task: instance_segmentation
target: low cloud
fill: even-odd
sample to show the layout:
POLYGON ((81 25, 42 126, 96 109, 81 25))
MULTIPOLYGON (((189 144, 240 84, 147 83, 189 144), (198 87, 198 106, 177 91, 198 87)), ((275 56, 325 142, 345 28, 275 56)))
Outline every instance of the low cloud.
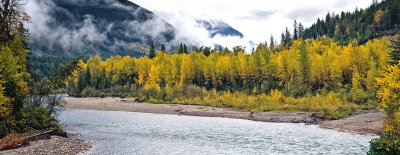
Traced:
POLYGON ((218 21, 221 19, 216 19, 203 14, 194 16, 186 14, 182 12, 173 12, 155 11, 156 14, 175 27, 178 31, 176 32, 175 39, 170 43, 177 45, 182 42, 190 45, 199 47, 204 46, 214 47, 217 45, 224 47, 232 48, 239 45, 245 46, 250 50, 254 45, 250 43, 249 39, 245 37, 242 38, 238 36, 222 36, 221 34, 217 34, 213 37, 209 37, 211 32, 207 30, 202 24, 197 22, 196 20, 204 20, 213 22, 214 21, 218 21))
POLYGON ((301 19, 306 22, 311 22, 323 12, 324 11, 320 8, 310 7, 307 7, 303 8, 299 8, 291 10, 287 15, 288 18, 292 20, 297 20, 301 19))
MULTIPOLYGON (((54 19, 50 16, 51 8, 57 7, 52 1, 46 0, 29 0, 26 5, 26 11, 31 17, 32 22, 26 25, 30 33, 30 44, 37 43, 41 44, 52 50, 56 50, 61 47, 64 51, 79 50, 86 46, 85 42, 100 43, 107 41, 106 32, 99 32, 96 28, 93 22, 93 17, 89 15, 83 16, 83 21, 80 25, 76 25, 76 29, 68 29, 63 26, 54 23, 54 19)), ((33 51, 34 54, 42 54, 42 51, 33 51)), ((65 10, 59 10, 62 11, 67 11, 65 10)), ((67 55, 70 53, 66 53, 67 55)))
MULTIPOLYGON (((50 50, 51 54, 61 55, 58 52, 64 52, 64 55, 75 56, 79 53, 84 54, 112 55, 121 54, 121 50, 128 49, 133 42, 128 40, 136 40, 137 43, 147 44, 153 41, 160 43, 155 48, 159 48, 161 43, 165 44, 166 48, 170 50, 175 50, 180 43, 184 43, 189 46, 208 46, 213 47, 216 45, 231 48, 238 45, 246 46, 249 51, 254 44, 246 36, 242 38, 235 36, 222 36, 218 34, 213 37, 209 37, 211 32, 202 27, 196 20, 200 18, 206 20, 220 20, 204 15, 192 16, 182 12, 169 13, 165 12, 155 12, 156 15, 147 20, 134 20, 124 19, 113 22, 97 18, 89 14, 85 15, 80 18, 73 14, 68 10, 55 4, 53 0, 28 0, 26 6, 26 10, 32 19, 32 23, 27 24, 27 27, 30 31, 30 43, 33 54, 40 55, 49 52, 44 52, 41 50, 50 50), (167 33, 172 33, 171 40, 167 40, 164 35, 167 33), (55 19, 55 15, 60 17, 60 13, 65 20, 55 19), (103 53, 105 50, 113 53, 103 53), (116 37, 115 34, 121 34, 116 37)), ((94 0, 90 1, 82 0, 65 0, 60 2, 64 5, 97 5, 111 7, 120 7, 133 15, 137 17, 142 17, 145 10, 125 6, 118 3, 114 0, 94 0)), ((268 18, 274 12, 266 11, 254 11, 249 13, 254 19, 268 18)))
POLYGON ((271 16, 276 13, 274 12, 276 11, 269 11, 258 10, 254 11, 250 11, 246 13, 248 14, 244 16, 237 17, 237 19, 244 20, 266 20, 271 16))
MULTIPOLYGON (((170 43, 166 45, 171 48, 174 41, 167 40, 165 34, 172 34, 171 38, 174 38, 174 29, 167 23, 163 19, 153 16, 144 10, 124 6, 118 3, 114 0, 96 0, 88 2, 84 0, 66 0, 61 2, 62 5, 66 5, 79 6, 76 4, 87 5, 91 5, 110 6, 114 8, 119 7, 134 16, 142 19, 137 19, 131 20, 127 19, 115 20, 109 20, 95 17, 89 14, 84 15, 81 17, 76 17, 68 10, 55 4, 53 0, 29 0, 26 5, 26 11, 31 16, 32 22, 27 24, 30 34, 30 43, 33 54, 39 55, 43 54, 43 50, 48 50, 53 54, 57 54, 53 52, 62 52, 66 55, 74 56, 78 53, 84 54, 91 53, 108 55, 119 54, 121 50, 129 50, 131 43, 136 42, 147 44, 154 40, 160 43, 170 43), (115 53, 102 53, 103 51, 113 52, 115 53), (54 19, 57 15, 59 19, 54 19), (65 19, 60 20, 60 16, 65 19)), ((124 17, 115 17, 119 19, 124 17)))

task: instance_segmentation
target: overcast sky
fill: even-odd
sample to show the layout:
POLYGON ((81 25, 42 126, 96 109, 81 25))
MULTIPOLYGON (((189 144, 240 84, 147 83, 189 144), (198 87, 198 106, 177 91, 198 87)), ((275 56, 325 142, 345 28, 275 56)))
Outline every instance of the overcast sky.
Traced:
MULTIPOLYGON (((166 18, 166 20, 175 26, 180 26, 181 29, 190 28, 181 26, 185 22, 184 18, 180 18, 180 15, 196 17, 202 17, 206 16, 225 21, 234 28, 243 33, 246 38, 240 39, 234 39, 220 38, 219 42, 224 42, 225 46, 231 46, 239 44, 245 44, 250 40, 256 43, 269 41, 271 34, 279 41, 282 30, 284 30, 286 26, 292 29, 294 20, 301 22, 304 26, 309 27, 312 23, 316 21, 318 17, 324 18, 327 12, 332 12, 339 13, 342 11, 354 11, 355 7, 362 8, 367 8, 372 2, 372 0, 196 0, 198 1, 190 0, 129 0, 145 8, 154 12, 162 17, 174 16, 174 19, 166 18)), ((191 34, 194 36, 197 34, 191 34)))

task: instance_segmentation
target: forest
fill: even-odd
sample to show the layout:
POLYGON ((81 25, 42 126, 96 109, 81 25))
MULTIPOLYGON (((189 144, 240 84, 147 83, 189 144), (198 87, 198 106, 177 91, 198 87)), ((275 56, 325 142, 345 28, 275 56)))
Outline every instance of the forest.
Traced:
POLYGON ((387 35, 393 35, 397 33, 398 27, 400 23, 400 0, 383 0, 379 3, 377 0, 373 0, 371 5, 367 8, 363 9, 357 9, 352 12, 343 12, 337 13, 333 12, 327 13, 324 19, 318 18, 314 24, 308 28, 302 29, 301 23, 298 27, 300 26, 300 36, 304 38, 319 38, 324 36, 327 37, 334 38, 339 44, 343 45, 347 44, 351 42, 355 39, 360 43, 364 43, 371 39, 381 37, 387 35))
POLYGON ((208 56, 202 52, 193 51, 188 54, 184 53, 178 54, 169 54, 159 50, 154 58, 144 57, 139 58, 123 57, 119 56, 111 57, 103 61, 99 56, 89 58, 86 62, 79 61, 79 68, 74 76, 68 80, 67 91, 69 95, 78 96, 130 96, 138 98, 138 100, 156 103, 178 103, 208 105, 223 107, 231 107, 245 110, 264 111, 308 111, 319 112, 321 117, 338 119, 348 116, 353 113, 365 109, 374 109, 378 104, 375 96, 376 90, 376 78, 381 76, 387 66, 392 60, 390 56, 391 49, 389 40, 372 40, 363 45, 351 44, 343 46, 329 38, 321 38, 317 40, 295 40, 290 47, 282 45, 276 48, 267 44, 259 44, 254 52, 247 54, 241 51, 235 52, 226 49, 222 51, 213 50, 208 56))
MULTIPOLYGON (((213 49, 209 47, 201 47, 190 51, 183 43, 173 52, 169 52, 163 47, 158 52, 151 42, 149 55, 138 58, 129 56, 113 56, 106 58, 94 56, 84 60, 80 57, 73 59, 48 56, 38 57, 31 57, 28 46, 28 32, 24 25, 30 18, 23 10, 19 0, 3 0, 0 9, 0 138, 17 133, 24 133, 50 129, 61 135, 65 134, 56 117, 59 108, 63 103, 62 97, 54 94, 66 93, 71 96, 84 97, 96 96, 101 97, 109 96, 134 97, 139 102, 188 104, 239 109, 239 110, 256 112, 265 111, 291 111, 314 112, 321 119, 337 119, 344 118, 359 112, 382 109, 386 114, 383 134, 379 138, 371 141, 370 155, 382 153, 400 154, 400 39, 398 32, 400 5, 399 0, 385 0, 380 3, 374 1, 369 8, 341 14, 328 13, 325 19, 319 20, 307 29, 295 21, 293 36, 288 29, 282 35, 282 43, 276 44, 272 38, 270 43, 261 43, 250 53, 244 52, 244 47, 238 46, 231 49, 213 49)), ((6 147, 17 147, 12 144, 0 145, 0 150, 6 147)))

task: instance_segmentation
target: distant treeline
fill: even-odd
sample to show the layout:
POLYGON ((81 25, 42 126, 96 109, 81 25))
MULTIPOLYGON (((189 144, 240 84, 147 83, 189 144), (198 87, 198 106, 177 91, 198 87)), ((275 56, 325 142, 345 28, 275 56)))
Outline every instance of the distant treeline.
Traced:
MULTIPOLYGON (((301 34, 296 34, 302 37, 308 39, 313 38, 328 37, 333 38, 342 45, 347 44, 353 41, 353 40, 357 40, 360 44, 366 42, 371 39, 381 37, 387 35, 393 35, 397 33, 400 23, 400 0, 383 0, 379 3, 375 0, 373 2, 368 8, 364 9, 357 9, 352 12, 342 12, 336 15, 334 12, 328 13, 324 19, 319 19, 310 27, 305 29, 301 34)), ((297 25, 297 29, 299 28, 297 25)))

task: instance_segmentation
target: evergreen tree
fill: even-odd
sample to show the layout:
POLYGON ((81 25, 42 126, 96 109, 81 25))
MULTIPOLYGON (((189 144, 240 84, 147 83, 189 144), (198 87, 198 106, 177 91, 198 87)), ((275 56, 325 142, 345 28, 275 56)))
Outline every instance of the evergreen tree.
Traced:
POLYGON ((211 53, 211 47, 204 47, 204 49, 202 51, 205 56, 209 56, 211 53))
POLYGON ((397 64, 400 60, 400 34, 398 34, 397 38, 393 40, 391 40, 391 45, 392 43, 391 48, 394 50, 390 52, 390 57, 391 57, 393 61, 392 60, 392 64, 397 64))
POLYGON ((297 22, 298 21, 294 20, 294 24, 293 25, 294 29, 293 36, 293 40, 297 40, 298 38, 298 29, 297 22))
POLYGON ((275 45, 273 35, 271 35, 270 40, 269 50, 272 52, 276 51, 275 50, 275 45))
POLYGON ((86 80, 85 79, 85 74, 79 74, 78 77, 77 89, 76 89, 78 94, 79 94, 86 88, 87 84, 86 80))
POLYGON ((180 54, 184 53, 183 45, 184 44, 180 43, 178 51, 178 54, 180 54))
POLYGON ((299 64, 298 68, 299 72, 299 80, 301 84, 308 84, 309 80, 310 82, 311 70, 311 64, 310 55, 306 47, 306 44, 304 40, 301 40, 301 43, 299 53, 300 57, 298 59, 299 64))
POLYGON ((183 47, 183 52, 186 54, 188 54, 188 50, 186 46, 186 44, 184 44, 183 47))
POLYGON ((150 59, 154 58, 156 56, 154 44, 155 43, 151 42, 149 56, 150 59))
POLYGON ((162 44, 161 49, 161 51, 166 52, 166 49, 164 44, 162 44))
POLYGON ((91 77, 90 70, 89 66, 87 66, 86 73, 85 72, 85 77, 86 87, 90 87, 91 85, 91 77))
POLYGON ((304 26, 300 23, 299 22, 298 29, 298 33, 297 31, 298 35, 298 38, 303 38, 304 32, 304 26))
POLYGON ((284 37, 285 35, 285 45, 291 46, 292 44, 292 40, 291 35, 288 28, 286 27, 285 33, 284 37))

